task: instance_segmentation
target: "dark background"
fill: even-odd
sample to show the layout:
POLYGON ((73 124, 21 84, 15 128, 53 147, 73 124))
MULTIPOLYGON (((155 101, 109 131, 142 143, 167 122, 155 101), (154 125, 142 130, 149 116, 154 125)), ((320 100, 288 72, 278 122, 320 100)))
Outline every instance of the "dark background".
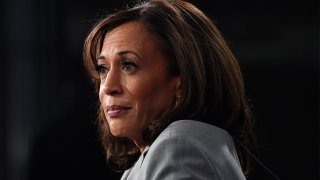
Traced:
MULTIPOLYGON (((105 165, 103 152, 97 136, 95 120, 96 97, 82 66, 82 47, 85 38, 97 18, 116 9, 121 9, 127 1, 119 0, 45 0, 0 0, 1 32, 0 87, 0 179, 9 180, 72 179, 119 179, 119 174, 112 173, 105 165)), ((233 0, 199 1, 193 0, 195 4, 214 20, 238 58, 244 73, 248 96, 252 104, 256 119, 256 130, 261 149, 260 160, 282 179, 319 179, 319 38, 319 2, 315 0, 304 1, 276 0, 251 0, 245 1, 233 0)), ((273 179, 265 170, 258 166, 252 179, 273 179)))

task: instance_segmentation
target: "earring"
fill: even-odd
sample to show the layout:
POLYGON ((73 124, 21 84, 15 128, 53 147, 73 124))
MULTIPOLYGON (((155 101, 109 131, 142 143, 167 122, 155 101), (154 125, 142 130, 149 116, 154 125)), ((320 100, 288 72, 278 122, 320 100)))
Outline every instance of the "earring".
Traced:
POLYGON ((180 100, 180 95, 179 94, 176 98, 175 106, 176 104, 176 107, 179 102, 180 100))

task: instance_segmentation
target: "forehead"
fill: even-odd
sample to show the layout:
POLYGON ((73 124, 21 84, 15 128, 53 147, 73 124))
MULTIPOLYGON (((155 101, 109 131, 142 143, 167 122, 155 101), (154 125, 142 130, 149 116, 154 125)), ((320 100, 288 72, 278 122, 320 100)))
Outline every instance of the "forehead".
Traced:
POLYGON ((106 35, 105 40, 111 38, 115 35, 119 36, 120 35, 124 36, 128 34, 129 33, 131 35, 137 35, 141 33, 145 33, 146 29, 142 23, 137 21, 130 21, 115 27, 116 28, 110 30, 106 35), (126 34, 123 34, 124 33, 126 34))
POLYGON ((105 36, 102 47, 99 54, 97 54, 96 58, 96 62, 104 59, 108 61, 113 60, 118 60, 124 58, 132 58, 142 62, 154 64, 160 63, 166 66, 168 65, 168 57, 161 47, 161 43, 159 43, 157 36, 152 33, 145 26, 142 22, 136 21, 132 21, 121 25, 109 31, 105 36), (133 55, 138 58, 133 58, 132 54, 133 55))
POLYGON ((104 46, 109 46, 115 44, 113 43, 117 43, 117 45, 132 45, 137 46, 145 44, 150 44, 152 41, 156 46, 157 42, 157 38, 147 29, 143 23, 136 21, 132 21, 121 25, 113 29, 108 32, 107 33, 104 39, 104 46))

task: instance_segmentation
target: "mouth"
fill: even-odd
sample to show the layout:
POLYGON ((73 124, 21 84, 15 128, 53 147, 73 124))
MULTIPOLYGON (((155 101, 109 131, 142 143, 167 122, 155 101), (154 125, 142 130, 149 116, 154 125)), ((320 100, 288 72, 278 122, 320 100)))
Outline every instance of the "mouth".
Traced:
POLYGON ((108 116, 111 118, 115 118, 119 117, 124 114, 128 112, 131 108, 131 107, 122 106, 118 105, 109 105, 111 106, 107 106, 107 111, 106 111, 108 116))

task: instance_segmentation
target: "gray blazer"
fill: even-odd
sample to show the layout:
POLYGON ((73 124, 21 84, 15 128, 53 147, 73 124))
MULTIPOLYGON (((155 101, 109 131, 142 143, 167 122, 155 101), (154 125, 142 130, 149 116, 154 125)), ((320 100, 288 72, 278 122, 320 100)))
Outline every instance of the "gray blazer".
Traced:
POLYGON ((132 168, 125 171, 121 179, 122 180, 178 180, 182 179, 199 180, 205 180, 209 179, 216 180, 244 180, 245 178, 242 172, 233 141, 230 135, 224 130, 215 126, 192 120, 179 120, 169 125, 158 137, 151 146, 146 148, 138 160, 132 168))

